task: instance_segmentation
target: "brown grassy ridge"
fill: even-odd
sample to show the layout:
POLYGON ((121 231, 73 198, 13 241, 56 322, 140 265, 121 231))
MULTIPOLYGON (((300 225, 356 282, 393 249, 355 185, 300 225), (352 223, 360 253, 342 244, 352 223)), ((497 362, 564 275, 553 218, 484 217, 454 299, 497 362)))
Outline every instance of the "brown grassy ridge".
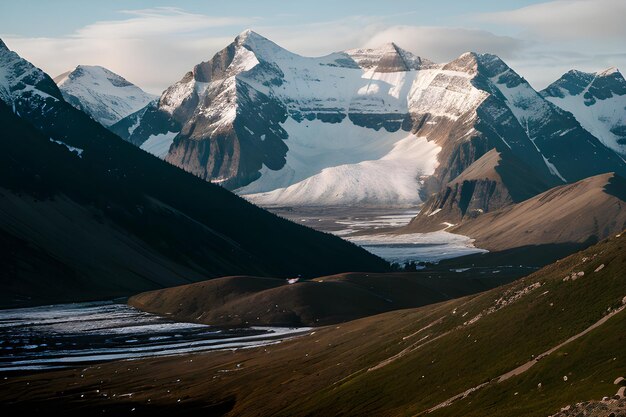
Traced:
POLYGON ((176 320, 235 326, 248 325, 317 326, 344 322, 389 311, 423 306, 483 291, 511 281, 519 275, 506 271, 496 274, 478 275, 469 271, 457 272, 440 269, 433 271, 421 271, 409 273, 345 273, 290 284, 284 279, 244 276, 224 277, 198 283, 142 293, 130 298, 128 303, 136 308, 169 317, 176 320))

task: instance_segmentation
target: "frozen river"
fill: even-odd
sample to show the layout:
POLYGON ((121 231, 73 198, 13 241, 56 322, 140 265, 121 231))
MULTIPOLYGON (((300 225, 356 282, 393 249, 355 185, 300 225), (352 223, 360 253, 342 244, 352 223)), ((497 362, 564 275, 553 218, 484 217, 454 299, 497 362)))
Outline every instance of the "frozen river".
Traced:
POLYGON ((52 369, 105 361, 170 355, 222 349, 239 349, 278 343, 282 340, 308 332, 308 328, 285 328, 257 327, 234 329, 215 328, 207 325, 173 322, 158 316, 140 311, 126 305, 107 302, 54 305, 31 308, 0 310, 0 372, 52 369))
POLYGON ((437 262, 441 260, 488 251, 474 247, 473 240, 465 236, 444 232, 397 234, 397 229, 408 224, 413 217, 419 212, 419 208, 386 208, 382 209, 315 207, 298 207, 296 208, 268 208, 272 211, 295 222, 300 223, 321 231, 332 233, 356 244, 388 261, 403 264, 409 262, 437 262))

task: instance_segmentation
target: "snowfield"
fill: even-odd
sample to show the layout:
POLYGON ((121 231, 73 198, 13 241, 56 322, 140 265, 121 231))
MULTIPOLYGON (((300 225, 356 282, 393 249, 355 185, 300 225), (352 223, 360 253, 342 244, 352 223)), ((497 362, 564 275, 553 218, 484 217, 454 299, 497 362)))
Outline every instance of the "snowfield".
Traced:
MULTIPOLYGON (((423 137, 419 138, 403 130, 391 132, 383 128, 374 129, 355 125, 347 116, 339 123, 324 122, 318 119, 298 121, 290 117, 281 125, 288 134, 286 164, 278 172, 262 167, 261 178, 235 191, 254 203, 267 206, 286 205, 324 205, 345 204, 405 206, 419 204, 420 177, 432 175, 438 163, 437 156, 441 148, 423 137)), ((429 114, 454 120, 475 108, 487 97, 486 93, 475 88, 468 73, 443 69, 438 65, 418 58, 405 51, 399 50, 413 65, 424 64, 424 68, 392 72, 378 72, 373 68, 342 66, 336 63, 349 57, 360 63, 374 61, 391 48, 388 44, 377 50, 353 50, 318 58, 302 57, 287 51, 255 34, 244 34, 246 43, 254 52, 259 61, 272 62, 279 67, 283 75, 280 85, 266 85, 258 81, 253 72, 240 72, 234 77, 265 95, 279 99, 291 113, 322 111, 340 114, 395 115, 400 119, 413 112, 429 114)))
MULTIPOLYGON (((344 204, 410 206, 420 201, 419 192, 419 177, 433 174, 438 163, 437 156, 441 148, 433 143, 400 130, 377 143, 371 143, 371 157, 359 162, 328 167, 313 175, 290 186, 263 193, 244 195, 248 199, 257 204, 266 206, 275 205, 321 205, 344 204), (377 159, 376 154, 398 134, 406 136, 392 145, 391 150, 377 159)), ((288 163, 282 171, 285 176, 297 179, 296 172, 303 173, 292 168, 292 163, 297 166, 306 166, 306 160, 296 151, 288 152, 288 163)), ((338 157, 354 157, 355 153, 330 151, 338 157)), ((328 162, 322 155, 317 154, 311 160, 328 162)), ((245 188, 244 192, 254 186, 256 182, 245 188)), ((273 179, 282 172, 271 175, 273 179)), ((365 152, 367 148, 363 147, 358 150, 365 152)))
POLYGON ((157 135, 153 135, 140 146, 140 148, 158 157, 163 159, 168 154, 170 147, 178 133, 176 132, 168 132, 168 133, 157 135))

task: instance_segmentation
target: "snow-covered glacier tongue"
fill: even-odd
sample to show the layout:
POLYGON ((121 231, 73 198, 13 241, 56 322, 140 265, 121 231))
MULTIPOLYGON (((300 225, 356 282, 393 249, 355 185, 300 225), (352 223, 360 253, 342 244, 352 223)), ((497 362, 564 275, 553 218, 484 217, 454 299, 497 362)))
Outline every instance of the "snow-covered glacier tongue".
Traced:
POLYGON ((330 124, 316 120, 299 122, 287 121, 285 129, 294 140, 289 142, 290 148, 285 166, 276 172, 263 167, 261 178, 236 191, 261 206, 340 205, 357 204, 364 206, 411 206, 420 202, 419 191, 420 178, 431 175, 438 164, 437 155, 441 148, 435 143, 402 130, 382 135, 374 130, 358 126, 346 119, 340 123, 330 124), (345 142, 336 143, 332 140, 337 137, 345 138, 345 142))

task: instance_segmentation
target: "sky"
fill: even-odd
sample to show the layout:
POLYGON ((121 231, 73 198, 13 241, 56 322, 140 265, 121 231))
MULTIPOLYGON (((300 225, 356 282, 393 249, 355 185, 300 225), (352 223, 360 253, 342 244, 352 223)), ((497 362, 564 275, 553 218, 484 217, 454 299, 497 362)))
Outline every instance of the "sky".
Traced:
POLYGON ((592 72, 611 67, 626 68, 626 0, 375 0, 290 0, 219 0, 125 0, 96 1, 92 0, 2 0, 0 7, 0 36, 9 47, 54 77, 79 65, 102 65, 152 93, 158 94, 178 80, 196 64, 209 59, 245 29, 251 29, 293 52, 307 56, 320 56, 337 51, 359 47, 375 47, 391 41, 420 56, 438 62, 447 62, 467 51, 495 53, 539 90, 572 68, 592 72))

